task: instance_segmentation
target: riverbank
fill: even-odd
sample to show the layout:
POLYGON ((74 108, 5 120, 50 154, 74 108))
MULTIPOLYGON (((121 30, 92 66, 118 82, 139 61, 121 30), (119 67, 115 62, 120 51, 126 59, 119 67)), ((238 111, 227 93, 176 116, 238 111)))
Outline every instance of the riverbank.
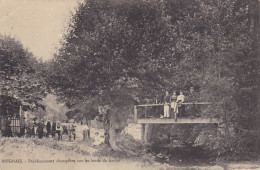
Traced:
POLYGON ((120 153, 108 150, 100 152, 101 147, 92 146, 92 140, 86 141, 78 140, 69 142, 68 140, 59 141, 49 138, 37 139, 39 138, 18 138, 0 138, 0 169, 11 169, 15 168, 22 169, 90 169, 147 169, 178 169, 196 169, 201 170, 212 169, 260 169, 260 162, 246 162, 220 163, 214 165, 196 166, 185 164, 187 165, 168 165, 170 164, 156 162, 154 158, 149 155, 122 155, 120 158, 120 153))

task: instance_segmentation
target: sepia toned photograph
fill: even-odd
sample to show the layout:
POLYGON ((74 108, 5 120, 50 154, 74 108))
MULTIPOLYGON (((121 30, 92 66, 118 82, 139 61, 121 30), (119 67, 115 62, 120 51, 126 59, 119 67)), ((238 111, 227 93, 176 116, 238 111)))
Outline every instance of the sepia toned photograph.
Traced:
POLYGON ((260 19, 260 0, 0 0, 0 170, 43 170, 47 169, 60 170, 205 170, 260 170, 260 62, 259 51, 260 19))

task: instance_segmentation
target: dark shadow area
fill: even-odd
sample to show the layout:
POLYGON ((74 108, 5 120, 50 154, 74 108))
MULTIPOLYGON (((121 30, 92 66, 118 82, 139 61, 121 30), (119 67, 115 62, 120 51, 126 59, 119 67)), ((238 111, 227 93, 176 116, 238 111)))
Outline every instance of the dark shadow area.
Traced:
POLYGON ((170 165, 179 166, 212 166, 216 164, 216 157, 212 156, 209 151, 206 150, 201 147, 195 147, 188 145, 179 146, 173 147, 154 145, 150 147, 150 152, 155 156, 155 160, 161 163, 166 163, 170 165))

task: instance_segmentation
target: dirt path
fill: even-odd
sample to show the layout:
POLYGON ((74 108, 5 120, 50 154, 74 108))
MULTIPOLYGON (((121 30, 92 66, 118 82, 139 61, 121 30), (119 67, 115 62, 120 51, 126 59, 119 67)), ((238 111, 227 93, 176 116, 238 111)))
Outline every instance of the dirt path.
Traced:
POLYGON ((114 169, 133 169, 133 167, 137 169, 157 169, 156 166, 160 166, 160 164, 156 164, 150 165, 144 162, 138 162, 129 160, 117 160, 113 158, 107 157, 98 157, 93 154, 98 150, 92 147, 90 142, 85 142, 78 140, 70 142, 71 141, 58 141, 51 138, 37 139, 39 138, 0 138, 0 170, 4 169, 19 168, 23 167, 27 169, 45 169, 48 167, 47 169, 57 168, 56 165, 63 169, 69 169, 73 168, 78 169, 84 169, 88 168, 93 169, 100 169, 104 167, 114 169), (20 160, 23 163, 19 163, 20 160), (153 168, 150 166, 155 166, 153 168))

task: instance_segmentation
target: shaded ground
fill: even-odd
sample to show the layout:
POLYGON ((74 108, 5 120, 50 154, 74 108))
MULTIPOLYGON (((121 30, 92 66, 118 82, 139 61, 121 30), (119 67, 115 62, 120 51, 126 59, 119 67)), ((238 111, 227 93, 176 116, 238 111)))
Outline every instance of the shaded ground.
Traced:
POLYGON ((136 155, 135 153, 125 154, 129 152, 115 152, 110 150, 105 147, 93 147, 91 143, 94 141, 87 141, 77 140, 71 142, 65 139, 64 141, 58 141, 51 138, 45 138, 41 139, 35 138, 0 138, 0 169, 22 168, 29 169, 57 169, 57 165, 61 169, 126 169, 164 169, 195 169, 201 170, 212 169, 260 169, 260 163, 258 162, 228 163, 230 164, 197 166, 179 165, 175 164, 171 166, 165 163, 159 163, 154 160, 151 155, 136 155), (39 162, 44 160, 54 160, 55 163, 41 163, 39 162), (17 159, 21 159, 23 163, 15 163, 17 159), (13 163, 8 162, 9 158, 13 163), (33 163, 29 162, 30 160, 37 163, 33 163))

